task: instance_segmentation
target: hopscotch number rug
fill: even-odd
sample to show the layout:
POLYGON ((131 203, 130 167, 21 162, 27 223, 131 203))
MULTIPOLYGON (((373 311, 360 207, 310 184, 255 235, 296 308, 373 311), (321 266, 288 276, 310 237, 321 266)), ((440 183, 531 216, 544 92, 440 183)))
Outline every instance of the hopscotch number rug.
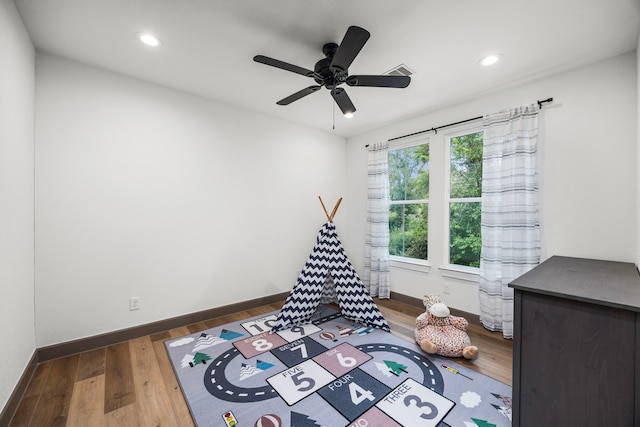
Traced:
POLYGON ((245 427, 416 427, 420 426, 483 427, 511 425, 511 387, 455 363, 450 359, 425 354, 418 346, 381 330, 351 323, 330 307, 320 306, 308 325, 292 328, 274 333, 269 332, 277 317, 277 312, 232 323, 164 342, 196 426, 245 427))

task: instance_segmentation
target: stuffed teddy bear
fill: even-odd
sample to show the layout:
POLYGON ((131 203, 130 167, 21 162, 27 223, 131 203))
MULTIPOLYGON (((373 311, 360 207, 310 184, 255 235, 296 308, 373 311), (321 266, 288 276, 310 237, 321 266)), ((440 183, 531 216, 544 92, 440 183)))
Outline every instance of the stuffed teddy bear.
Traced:
POLYGON ((442 301, 438 295, 425 295, 423 302, 427 310, 416 318, 415 339, 419 346, 428 354, 437 354, 448 357, 463 357, 470 360, 475 359, 478 355, 479 351, 477 347, 471 345, 470 338, 466 332, 468 324, 467 320, 461 317, 451 315, 449 309, 442 301))

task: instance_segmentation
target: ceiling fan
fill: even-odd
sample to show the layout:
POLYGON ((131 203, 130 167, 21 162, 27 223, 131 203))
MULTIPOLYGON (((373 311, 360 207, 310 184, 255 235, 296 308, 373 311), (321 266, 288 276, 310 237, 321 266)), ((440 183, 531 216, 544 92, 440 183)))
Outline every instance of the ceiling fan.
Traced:
POLYGON ((287 105, 317 91, 323 87, 327 88, 344 115, 348 116, 354 113, 356 109, 345 90, 338 86, 345 83, 349 86, 404 88, 410 84, 411 78, 407 76, 385 75, 349 75, 348 68, 370 37, 370 33, 365 29, 355 26, 350 26, 347 31, 340 45, 333 43, 324 44, 322 51, 325 57, 316 63, 313 71, 275 59, 261 55, 256 55, 253 59, 257 62, 309 77, 314 79, 317 84, 305 88, 278 101, 277 105, 287 105))

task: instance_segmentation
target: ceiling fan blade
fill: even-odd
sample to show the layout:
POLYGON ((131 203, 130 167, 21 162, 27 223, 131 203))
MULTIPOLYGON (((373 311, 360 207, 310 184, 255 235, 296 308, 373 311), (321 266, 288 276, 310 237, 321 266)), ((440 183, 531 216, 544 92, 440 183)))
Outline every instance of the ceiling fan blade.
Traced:
POLYGON ((350 26, 347 31, 333 58, 330 68, 335 71, 346 71, 367 41, 371 34, 365 29, 355 26, 350 26))
POLYGON ((322 87, 315 85, 316 86, 311 86, 303 89, 277 102, 277 105, 288 105, 293 102, 301 98, 317 91, 322 87))
POLYGON ((356 109, 349 97, 344 89, 340 88, 334 88, 331 92, 331 94, 337 104, 341 110, 343 114, 355 113, 356 109))
POLYGON ((381 87, 402 88, 406 88, 410 83, 412 79, 408 76, 376 75, 354 75, 348 77, 346 81, 347 85, 352 86, 381 87))
POLYGON ((309 77, 313 77, 314 73, 313 71, 291 64, 278 60, 268 57, 261 55, 257 55, 252 59, 256 62, 268 65, 288 71, 303 75, 309 77))

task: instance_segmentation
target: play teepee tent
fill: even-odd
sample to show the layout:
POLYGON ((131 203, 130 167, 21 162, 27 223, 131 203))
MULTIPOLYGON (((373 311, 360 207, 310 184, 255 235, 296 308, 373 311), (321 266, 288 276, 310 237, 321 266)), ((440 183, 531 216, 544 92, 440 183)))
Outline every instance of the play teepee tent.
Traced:
POLYGON ((344 317, 357 323, 390 331, 389 326, 368 292, 346 255, 337 234, 335 226, 332 221, 342 199, 338 200, 331 215, 328 214, 324 204, 320 199, 328 220, 318 232, 317 241, 303 269, 299 275, 296 283, 279 314, 272 330, 273 332, 308 323, 311 316, 316 310, 319 304, 331 301, 337 302, 344 317))

